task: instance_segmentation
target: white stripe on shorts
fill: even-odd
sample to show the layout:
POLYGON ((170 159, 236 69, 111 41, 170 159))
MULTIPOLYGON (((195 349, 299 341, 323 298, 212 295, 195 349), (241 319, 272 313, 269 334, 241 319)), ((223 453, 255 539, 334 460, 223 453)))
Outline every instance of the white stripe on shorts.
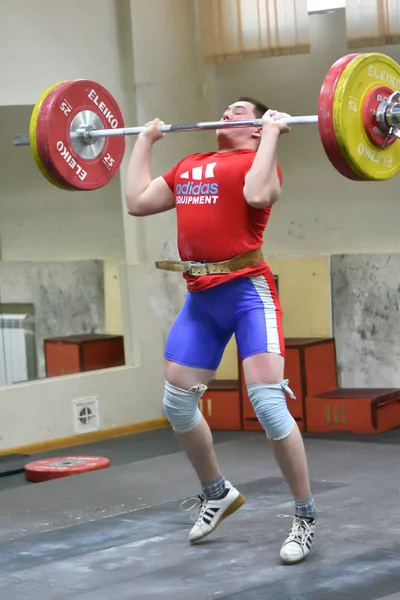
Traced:
POLYGON ((268 352, 281 354, 281 349, 279 339, 279 335, 278 322, 276 312, 276 308, 272 296, 270 288, 264 276, 257 276, 250 278, 262 302, 264 309, 266 332, 268 352))

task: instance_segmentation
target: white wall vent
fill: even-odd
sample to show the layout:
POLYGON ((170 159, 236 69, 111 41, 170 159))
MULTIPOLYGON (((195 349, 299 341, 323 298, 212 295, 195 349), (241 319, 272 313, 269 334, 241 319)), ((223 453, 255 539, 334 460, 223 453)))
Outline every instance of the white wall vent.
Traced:
POLYGON ((79 399, 73 401, 74 423, 75 434, 82 434, 99 430, 100 428, 99 405, 97 397, 91 397, 87 398, 79 399))

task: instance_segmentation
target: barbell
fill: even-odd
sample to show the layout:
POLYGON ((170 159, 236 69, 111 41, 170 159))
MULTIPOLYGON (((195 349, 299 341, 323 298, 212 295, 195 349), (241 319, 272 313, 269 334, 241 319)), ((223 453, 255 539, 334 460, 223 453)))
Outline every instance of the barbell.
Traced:
MULTIPOLYGON (((400 136, 400 67, 392 58, 380 53, 348 54, 337 60, 326 74, 321 87, 318 102, 317 115, 288 117, 284 121, 290 125, 317 123, 323 148, 333 167, 343 176, 354 181, 382 181, 394 177, 400 171, 400 144, 395 143, 400 136)), ((61 81, 46 90, 38 100, 32 112, 28 134, 17 134, 13 140, 14 146, 30 146, 36 163, 41 172, 50 183, 64 190, 93 190, 103 187, 112 180, 120 167, 125 153, 125 135, 139 135, 146 127, 125 127, 123 117, 116 100, 102 85, 87 79, 61 81)), ((241 127, 261 127, 262 119, 247 121, 218 121, 163 125, 162 131, 168 133, 241 127)))

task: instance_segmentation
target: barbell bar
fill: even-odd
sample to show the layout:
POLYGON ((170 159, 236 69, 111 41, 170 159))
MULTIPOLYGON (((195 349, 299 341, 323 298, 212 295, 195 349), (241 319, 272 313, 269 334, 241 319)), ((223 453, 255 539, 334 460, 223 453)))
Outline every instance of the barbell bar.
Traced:
MULTIPOLYGON (((349 54, 337 60, 327 72, 320 90, 317 115, 293 116, 283 119, 289 125, 317 123, 322 144, 326 154, 335 169, 346 178, 356 181, 384 180, 394 177, 400 171, 400 144, 394 144, 400 136, 400 92, 400 68, 394 60, 380 53, 349 54)), ((37 166, 50 183, 66 190, 93 190, 104 186, 114 177, 122 162, 125 150, 125 136, 141 134, 147 127, 125 127, 122 114, 115 99, 103 86, 91 80, 81 79, 61 82, 52 86, 41 95, 31 115, 29 134, 18 134, 12 139, 15 146, 31 146, 37 166)), ((163 125, 160 129, 164 133, 232 128, 257 127, 262 125, 262 119, 244 121, 217 121, 163 125)))
MULTIPOLYGON (((228 128, 258 127, 262 126, 262 119, 256 119, 245 121, 217 121, 203 122, 188 124, 167 124, 160 127, 161 131, 167 133, 201 130, 212 130, 228 128)), ((123 135, 138 135, 146 130, 146 126, 138 127, 88 131, 87 136, 89 140, 104 136, 123 135)), ((315 123, 319 120, 317 115, 311 115, 309 116, 295 116, 282 119, 289 125, 315 123)), ((83 132, 77 132, 82 134, 83 132)))
MULTIPOLYGON (((229 128, 259 127, 262 126, 262 119, 253 119, 255 120, 237 121, 214 121, 183 124, 166 124, 160 127, 160 131, 167 133, 174 133, 201 130, 211 130, 229 128)), ((91 143, 94 139, 103 137, 122 136, 138 135, 146 130, 146 126, 140 126, 136 127, 129 127, 114 129, 89 129, 84 127, 70 132, 71 140, 81 139, 87 143, 91 143)), ((310 115, 308 116, 295 116, 282 119, 287 125, 318 123, 318 115, 310 115)), ((16 134, 13 139, 14 146, 28 146, 32 143, 28 134, 16 134)))

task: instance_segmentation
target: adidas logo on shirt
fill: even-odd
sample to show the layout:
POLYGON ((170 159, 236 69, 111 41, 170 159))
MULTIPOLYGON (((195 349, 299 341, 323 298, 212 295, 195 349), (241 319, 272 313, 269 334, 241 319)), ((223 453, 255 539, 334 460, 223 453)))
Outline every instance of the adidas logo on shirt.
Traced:
POLYGON ((214 169, 217 163, 215 162, 199 167, 195 167, 189 172, 188 170, 180 175, 180 179, 188 181, 186 182, 177 184, 175 189, 176 199, 176 204, 217 204, 219 188, 218 183, 210 183, 205 180, 214 178, 214 169))

